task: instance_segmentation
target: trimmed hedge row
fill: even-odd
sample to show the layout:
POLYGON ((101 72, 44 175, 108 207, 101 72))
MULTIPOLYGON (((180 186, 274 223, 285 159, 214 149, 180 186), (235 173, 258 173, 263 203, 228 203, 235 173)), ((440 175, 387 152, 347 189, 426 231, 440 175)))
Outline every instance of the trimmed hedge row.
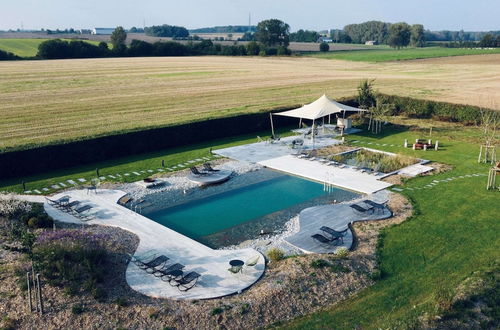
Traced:
POLYGON ((415 118, 431 118, 442 121, 456 122, 460 122, 466 125, 477 124, 480 120, 480 108, 475 106, 455 104, 426 100, 415 99, 407 97, 403 97, 390 95, 381 94, 386 103, 394 104, 393 112, 390 115, 404 115, 415 118))
MULTIPOLYGON (((0 179, 21 177, 74 166, 89 164, 126 156, 193 144, 216 139, 262 131, 270 129, 269 112, 214 119, 173 126, 151 129, 72 142, 62 144, 39 147, 31 149, 0 153, 0 179)), ((273 120, 277 128, 296 124, 296 119, 277 116, 273 120)), ((292 108, 280 108, 272 111, 284 111, 292 108)))

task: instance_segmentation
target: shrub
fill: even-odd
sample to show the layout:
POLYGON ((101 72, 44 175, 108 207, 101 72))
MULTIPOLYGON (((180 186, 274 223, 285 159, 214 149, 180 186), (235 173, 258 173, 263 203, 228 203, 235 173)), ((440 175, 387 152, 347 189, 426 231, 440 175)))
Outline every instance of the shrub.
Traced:
POLYGON ((330 48, 328 44, 329 43, 323 42, 319 44, 319 50, 322 52, 328 52, 330 48))
POLYGON ((118 298, 114 301, 116 305, 117 304, 120 307, 125 307, 129 305, 129 303, 127 299, 123 297, 120 297, 118 298))
POLYGON ((53 232, 44 232, 38 237, 33 250, 33 259, 40 270, 49 283, 53 285, 64 286, 76 286, 81 287, 85 291, 90 291, 96 299, 103 299, 103 294, 102 289, 96 288, 96 284, 102 280, 102 276, 105 270, 104 263, 107 257, 107 253, 102 244, 108 237, 104 235, 93 234, 83 230, 61 230, 53 232))
POLYGON ((324 268, 330 265, 326 260, 322 259, 318 259, 311 262, 310 265, 312 268, 319 269, 324 268))
POLYGON ((74 304, 71 308, 71 310, 72 314, 77 315, 82 314, 84 312, 84 308, 82 304, 74 304))
POLYGON ((272 261, 278 261, 283 259, 284 257, 284 252, 280 249, 275 247, 268 250, 267 253, 268 258, 272 261))
POLYGON ((223 312, 223 308, 219 307, 215 307, 217 308, 213 308, 211 312, 211 315, 214 316, 222 313, 223 312))
POLYGON ((347 257, 348 253, 349 253, 348 249, 344 247, 342 247, 338 248, 335 252, 336 256, 340 258, 344 258, 347 257))

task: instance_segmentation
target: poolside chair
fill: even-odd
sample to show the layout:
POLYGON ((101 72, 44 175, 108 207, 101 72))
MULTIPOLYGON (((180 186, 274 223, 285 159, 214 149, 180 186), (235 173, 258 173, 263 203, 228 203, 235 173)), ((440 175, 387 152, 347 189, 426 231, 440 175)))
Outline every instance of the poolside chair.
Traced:
POLYGON ((245 263, 246 266, 251 267, 255 266, 258 262, 260 258, 260 255, 257 255, 247 260, 245 263))
POLYGON ((190 167, 191 172, 195 175, 198 176, 208 175, 209 173, 204 172, 200 172, 196 166, 192 166, 194 167, 190 167))
POLYGON ((209 163, 204 163, 203 166, 206 171, 211 172, 219 172, 220 170, 212 168, 211 164, 209 163))
POLYGON ((175 280, 176 284, 174 285, 181 291, 187 291, 194 287, 201 276, 201 275, 194 271, 192 271, 180 278, 179 280, 175 280))
POLYGON ((158 257, 156 262, 152 264, 148 267, 144 269, 147 273, 152 274, 159 270, 159 269, 163 269, 166 265, 168 261, 170 258, 163 255, 162 255, 158 257))
POLYGON ((73 214, 78 216, 84 212, 89 210, 92 209, 92 206, 88 204, 78 208, 73 208, 73 214))
POLYGON ((320 234, 315 234, 311 236, 313 239, 323 244, 331 245, 331 244, 336 242, 337 240, 337 238, 331 238, 331 239, 324 236, 320 234))
POLYGON ((382 211, 383 214, 383 210, 387 207, 383 204, 377 203, 370 200, 363 200, 363 204, 364 203, 371 206, 372 208, 377 210, 378 211, 382 211))
POLYGON ((73 211, 71 210, 81 204, 81 202, 76 200, 74 201, 73 201, 69 203, 62 205, 63 207, 63 209, 65 209, 70 212, 73 211))
POLYGON ((367 212, 372 211, 373 213, 373 209, 371 208, 366 209, 356 204, 349 205, 353 210, 362 214, 366 214, 367 212))
POLYGON ((162 269, 158 269, 152 273, 155 277, 159 277, 162 281, 168 282, 172 280, 172 273, 177 270, 182 270, 185 266, 179 263, 175 263, 170 265, 165 265, 162 269))
POLYGON ((126 259, 125 257, 126 262, 132 262, 135 264, 139 263, 141 260, 142 259, 149 259, 151 260, 159 254, 153 250, 150 250, 140 255, 136 255, 128 253, 126 255, 126 259))
POLYGON ((65 195, 56 200, 53 200, 46 197, 44 198, 47 200, 48 204, 57 208, 63 207, 63 206, 69 202, 71 196, 65 195))
POLYGON ((342 231, 337 231, 331 228, 326 226, 322 226, 320 229, 320 231, 322 231, 330 235, 331 235, 332 238, 339 239, 341 240, 342 244, 344 243, 343 240, 344 236, 347 234, 348 228, 342 231))
POLYGON ((144 270, 149 270, 147 269, 154 268, 156 271, 156 267, 161 266, 169 260, 169 258, 163 255, 159 255, 161 256, 156 257, 152 260, 148 262, 140 262, 138 265, 138 267, 144 270))

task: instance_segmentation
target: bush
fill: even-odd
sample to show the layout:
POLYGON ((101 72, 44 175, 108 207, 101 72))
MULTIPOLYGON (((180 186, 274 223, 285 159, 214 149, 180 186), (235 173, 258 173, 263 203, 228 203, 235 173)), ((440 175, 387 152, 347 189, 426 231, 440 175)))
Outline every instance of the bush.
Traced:
POLYGON ((125 307, 129 305, 129 303, 127 299, 123 297, 120 297, 118 298, 114 301, 117 306, 121 307, 125 307))
POLYGON ((33 259, 45 278, 46 278, 49 284, 60 286, 73 286, 80 287, 85 291, 90 291, 96 299, 102 299, 104 296, 102 289, 98 289, 96 286, 101 280, 105 271, 104 264, 108 254, 102 244, 107 238, 107 236, 94 234, 81 230, 60 230, 53 232, 44 232, 38 237, 33 250, 33 259))
POLYGON ((322 52, 328 52, 330 48, 328 44, 329 43, 323 42, 319 44, 319 50, 322 52))
POLYGON ((223 308, 219 307, 215 307, 217 308, 213 308, 210 314, 213 316, 220 314, 223 312, 223 308))
POLYGON ((344 258, 347 257, 348 253, 349 253, 348 249, 344 247, 342 247, 338 248, 335 252, 336 256, 340 258, 344 258))
POLYGON ((284 252, 280 249, 275 247, 268 250, 267 253, 268 258, 272 261, 278 261, 283 259, 284 257, 284 252))
POLYGON ((330 265, 326 260, 322 259, 318 259, 311 262, 310 265, 312 268, 319 269, 324 268, 330 266, 330 265))
POLYGON ((84 312, 84 308, 82 304, 74 304, 71 308, 71 310, 72 314, 77 315, 82 314, 84 312))

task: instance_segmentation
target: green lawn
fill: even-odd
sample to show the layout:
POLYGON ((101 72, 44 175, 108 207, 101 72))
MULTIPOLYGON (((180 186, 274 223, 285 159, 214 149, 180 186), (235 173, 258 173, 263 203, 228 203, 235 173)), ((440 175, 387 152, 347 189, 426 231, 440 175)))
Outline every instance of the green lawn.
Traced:
MULTIPOLYGON (((39 44, 50 39, 0 39, 0 49, 14 54, 23 57, 33 57, 37 55, 38 49, 39 44)), ((93 41, 85 41, 98 46, 99 42, 93 41)), ((63 40, 69 40, 68 38, 63 40)))
MULTIPOLYGON (((345 329, 413 328, 417 318, 425 313, 436 315, 438 303, 451 297, 457 286, 474 272, 489 270, 500 261, 500 241, 497 236, 500 231, 499 214, 500 193, 496 191, 485 191, 486 177, 459 178, 445 183, 438 183, 435 187, 418 190, 404 190, 403 194, 411 200, 416 211, 412 218, 399 225, 388 228, 382 232, 382 244, 379 250, 382 278, 372 287, 361 292, 354 297, 335 306, 296 320, 286 325, 286 329, 322 329, 326 328, 345 329)), ((453 170, 437 175, 416 178, 408 181, 402 188, 422 187, 433 181, 475 173, 487 174, 489 166, 477 163, 478 145, 469 143, 477 133, 471 129, 456 131, 450 129, 434 130, 433 137, 443 143, 443 150, 422 152, 398 147, 385 147, 366 143, 358 145, 394 152, 400 152, 453 165, 453 170)), ((426 138, 425 134, 412 131, 387 132, 382 138, 364 134, 349 138, 373 143, 402 145, 404 139, 426 138)))
POLYGON ((500 48, 492 49, 466 49, 454 48, 432 47, 427 47, 423 48, 407 48, 398 50, 394 49, 378 49, 370 50, 348 51, 344 51, 325 53, 308 54, 311 56, 319 58, 344 60, 368 62, 380 62, 404 60, 408 60, 440 57, 485 54, 496 54, 500 53, 500 48))

